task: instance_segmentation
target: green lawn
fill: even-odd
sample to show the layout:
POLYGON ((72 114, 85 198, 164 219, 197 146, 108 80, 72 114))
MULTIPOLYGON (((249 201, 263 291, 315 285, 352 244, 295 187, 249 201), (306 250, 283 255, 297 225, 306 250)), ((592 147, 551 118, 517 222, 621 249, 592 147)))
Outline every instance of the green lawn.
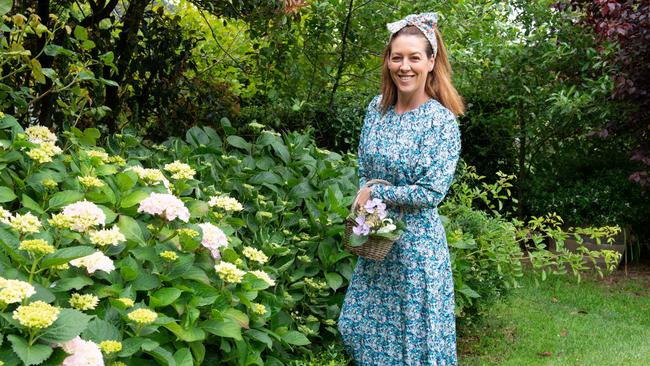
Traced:
POLYGON ((485 323, 472 330, 466 330, 459 335, 460 366, 485 365, 551 365, 620 366, 650 365, 650 275, 637 272, 636 276, 626 277, 619 273, 603 280, 587 279, 578 284, 574 278, 549 278, 537 288, 531 278, 526 278, 521 282, 524 287, 514 291, 507 303, 501 303, 494 307, 485 323))

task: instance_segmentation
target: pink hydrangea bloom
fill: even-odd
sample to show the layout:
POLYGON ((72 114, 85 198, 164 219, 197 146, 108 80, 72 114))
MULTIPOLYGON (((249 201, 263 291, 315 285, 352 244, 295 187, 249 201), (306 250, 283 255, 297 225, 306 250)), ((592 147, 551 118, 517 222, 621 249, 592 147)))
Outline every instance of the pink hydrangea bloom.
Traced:
POLYGON ((63 361, 62 366, 104 366, 104 360, 99 346, 93 342, 84 340, 78 336, 62 345, 63 350, 70 355, 63 361))
POLYGON ((210 250, 211 254, 214 259, 220 259, 220 255, 219 248, 224 247, 228 245, 228 241, 227 237, 223 231, 216 226, 210 223, 203 223, 198 225, 201 229, 203 233, 202 244, 205 247, 210 250))
POLYGON ((169 221, 171 221, 177 218, 182 221, 188 222, 190 217, 190 213, 181 200, 173 195, 169 194, 151 193, 148 197, 141 201, 137 212, 144 212, 153 215, 158 215, 169 221))

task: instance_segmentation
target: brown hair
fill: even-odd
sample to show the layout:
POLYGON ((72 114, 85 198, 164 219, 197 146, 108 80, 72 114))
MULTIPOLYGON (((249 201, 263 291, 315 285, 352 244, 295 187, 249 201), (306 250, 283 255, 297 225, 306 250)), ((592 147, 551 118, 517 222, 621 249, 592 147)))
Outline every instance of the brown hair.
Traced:
MULTIPOLYGON (((446 49, 444 45, 439 31, 435 28, 435 34, 438 45, 437 53, 434 62, 434 68, 427 76, 425 87, 425 92, 431 97, 437 100, 445 107, 457 116, 464 114, 465 110, 465 106, 462 98, 453 85, 451 79, 452 71, 448 58, 446 49)), ((420 37, 427 43, 426 52, 427 57, 430 58, 433 54, 433 50, 429 42, 421 31, 416 26, 406 26, 392 36, 383 53, 382 82, 382 96, 381 109, 382 113, 386 113, 391 105, 395 104, 397 100, 397 88, 391 77, 388 65, 393 40, 402 35, 415 35, 420 37)))

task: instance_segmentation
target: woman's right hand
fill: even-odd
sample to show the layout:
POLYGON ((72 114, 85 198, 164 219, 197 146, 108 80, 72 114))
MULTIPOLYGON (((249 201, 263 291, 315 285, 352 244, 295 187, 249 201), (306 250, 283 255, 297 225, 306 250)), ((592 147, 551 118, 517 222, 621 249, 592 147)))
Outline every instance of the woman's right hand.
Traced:
POLYGON ((359 197, 358 198, 357 202, 360 207, 364 206, 369 199, 370 199, 371 193, 371 188, 369 187, 364 187, 359 190, 357 197, 359 197))

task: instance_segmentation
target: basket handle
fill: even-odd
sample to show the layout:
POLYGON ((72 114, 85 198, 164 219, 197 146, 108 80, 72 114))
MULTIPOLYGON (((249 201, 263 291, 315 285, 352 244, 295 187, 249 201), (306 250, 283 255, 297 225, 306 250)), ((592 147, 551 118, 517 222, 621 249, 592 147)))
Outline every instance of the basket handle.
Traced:
MULTIPOLYGON (((369 187, 375 184, 392 185, 391 183, 385 180, 381 179, 371 179, 366 182, 362 188, 367 187, 369 187)), ((359 195, 358 192, 353 202, 351 207, 351 211, 354 212, 357 210, 358 206, 359 195)), ((396 219, 401 220, 403 216, 403 209, 404 208, 400 207, 399 217, 396 219)))

